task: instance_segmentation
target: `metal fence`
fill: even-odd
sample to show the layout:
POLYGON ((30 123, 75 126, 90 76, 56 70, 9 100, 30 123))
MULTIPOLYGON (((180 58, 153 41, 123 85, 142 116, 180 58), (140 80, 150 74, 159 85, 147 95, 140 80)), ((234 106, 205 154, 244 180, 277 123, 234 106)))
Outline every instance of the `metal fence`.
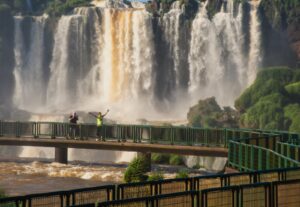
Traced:
MULTIPOLYGON (((281 207, 288 206, 294 207, 299 206, 300 199, 299 195, 300 189, 300 180, 291 180, 287 181, 266 182, 235 186, 230 186, 206 189, 199 191, 190 191, 167 194, 139 198, 135 198, 97 203, 90 204, 84 206, 107 207, 166 207, 170 206, 175 207, 239 207, 250 207, 254 206, 261 207, 281 207)), ((77 205, 73 207, 79 207, 84 205, 77 205)))
POLYGON ((106 201, 115 200, 115 185, 107 185, 105 186, 94 187, 90 188, 78 189, 67 191, 60 191, 47 193, 33 194, 28 195, 24 196, 13 197, 3 198, 0 199, 0 207, 68 207, 66 206, 85 204, 98 202, 102 202, 106 201))
POLYGON ((265 148, 249 144, 242 143, 240 142, 230 141, 229 145, 229 149, 228 160, 230 165, 238 169, 243 171, 262 170, 295 167, 300 166, 300 162, 278 153, 272 150, 265 148))
MULTIPOLYGON (((183 192, 196 191, 201 191, 212 188, 222 188, 243 185, 249 185, 265 182, 282 182, 300 179, 300 168, 295 168, 262 171, 235 173, 201 176, 191 178, 173 179, 169 179, 158 181, 152 181, 136 183, 130 183, 115 185, 102 186, 98 187, 56 192, 40 194, 33 194, 25 196, 15 197, 0 199, 0 207, 7 207, 12 206, 21 207, 25 206, 30 207, 55 206, 62 207, 74 205, 82 205, 106 201, 135 199, 183 192)), ((160 201, 164 203, 168 201, 160 201)))
MULTIPOLYGON (((298 134, 278 131, 269 131, 249 129, 212 129, 178 126, 160 126, 138 125, 105 124, 103 127, 103 133, 104 139, 122 142, 130 141, 131 142, 141 142, 163 144, 191 145, 198 146, 212 146, 227 147, 230 140, 241 141, 245 143, 254 145, 270 149, 275 150, 277 142, 292 143, 300 143, 300 138, 298 134)), ((95 124, 76 124, 52 122, 14 122, 0 121, 0 136, 11 137, 23 137, 46 138, 72 138, 76 137, 82 139, 97 138, 97 128, 95 124)))

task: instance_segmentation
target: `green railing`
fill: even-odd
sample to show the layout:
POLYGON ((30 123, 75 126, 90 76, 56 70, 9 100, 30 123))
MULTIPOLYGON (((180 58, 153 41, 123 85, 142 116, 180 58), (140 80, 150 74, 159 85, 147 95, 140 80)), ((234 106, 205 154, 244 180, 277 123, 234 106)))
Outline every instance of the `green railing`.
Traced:
POLYGON ((154 181, 135 183, 128 183, 124 184, 103 186, 91 188, 80 189, 68 191, 63 191, 39 194, 34 194, 23 196, 0 199, 0 207, 16 206, 17 207, 37 207, 52 206, 63 207, 82 204, 83 206, 89 203, 140 198, 145 198, 155 196, 193 191, 201 192, 204 190, 212 188, 220 188, 259 183, 263 182, 288 181, 300 179, 300 168, 291 168, 287 169, 282 169, 263 171, 247 172, 200 176, 191 178, 179 179, 169 179, 158 181, 154 181))
MULTIPOLYGON (((139 143, 165 144, 172 145, 185 145, 196 146, 221 147, 228 148, 228 154, 229 164, 234 167, 241 170, 260 170, 284 167, 288 167, 299 166, 299 148, 295 145, 300 142, 300 138, 299 134, 280 131, 270 131, 250 129, 211 129, 190 127, 172 126, 129 125, 111 124, 103 125, 103 136, 106 141, 130 142, 139 143), (277 143, 282 143, 279 148, 277 143), (285 145, 290 147, 282 147, 284 143, 285 145)), ((47 122, 8 122, 0 121, 0 136, 11 137, 32 137, 37 139, 74 138, 85 140, 93 139, 97 138, 96 134, 97 128, 95 124, 81 124, 75 125, 67 123, 47 122)))
POLYGON ((266 170, 270 169, 283 168, 295 167, 300 166, 300 162, 297 161, 269 149, 254 145, 242 143, 243 142, 230 141, 229 146, 229 150, 228 159, 229 165, 233 166, 241 171, 266 170))
POLYGON ((300 145, 298 145, 287 143, 277 142, 276 151, 276 152, 299 162, 300 162, 300 145))
MULTIPOLYGON (((123 125, 115 124, 113 125, 103 125, 103 133, 105 140, 112 141, 125 142, 129 141, 143 143, 187 145, 214 146, 224 147, 227 145, 227 141, 225 137, 225 129, 207 129, 187 127, 178 127, 174 126, 170 127, 160 126, 134 125, 123 125)), ((44 139, 47 138, 76 138, 84 140, 93 139, 97 138, 96 132, 97 128, 95 124, 82 124, 74 125, 67 123, 43 122, 6 122, 0 121, 0 136, 11 137, 31 137, 44 139)))

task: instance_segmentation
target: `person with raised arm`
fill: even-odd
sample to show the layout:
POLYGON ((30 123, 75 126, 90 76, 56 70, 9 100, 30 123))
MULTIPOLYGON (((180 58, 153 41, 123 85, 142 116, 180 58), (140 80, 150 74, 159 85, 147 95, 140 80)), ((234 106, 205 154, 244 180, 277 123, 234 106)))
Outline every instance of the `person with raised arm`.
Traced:
POLYGON ((100 112, 99 111, 97 115, 91 112, 89 112, 89 114, 96 118, 97 132, 97 136, 99 138, 95 140, 98 141, 105 141, 105 139, 103 135, 103 131, 102 129, 103 123, 103 119, 107 114, 109 111, 109 109, 107 109, 106 113, 103 114, 100 112))

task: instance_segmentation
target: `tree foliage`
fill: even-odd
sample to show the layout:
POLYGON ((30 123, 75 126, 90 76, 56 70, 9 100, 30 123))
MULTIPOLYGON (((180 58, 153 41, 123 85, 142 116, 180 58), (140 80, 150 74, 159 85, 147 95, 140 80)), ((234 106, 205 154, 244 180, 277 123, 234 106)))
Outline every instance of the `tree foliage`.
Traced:
POLYGON ((184 165, 184 160, 182 156, 173 154, 170 156, 169 164, 172 165, 184 165))
POLYGON ((271 22, 274 27, 281 28, 285 29, 289 24, 299 24, 300 22, 300 1, 298 0, 262 0, 261 5, 262 8, 266 14, 266 15, 271 22))
POLYGON ((154 153, 152 153, 151 156, 151 161, 152 163, 161 164, 168 164, 170 159, 170 154, 154 153))
POLYGON ((237 125, 238 121, 238 114, 235 110, 230 107, 224 107, 222 110, 216 101, 214 97, 212 97, 204 100, 200 100, 197 105, 191 107, 187 115, 187 119, 188 119, 190 125, 197 127, 228 127, 235 128, 239 125, 237 125))
POLYGON ((151 174, 150 174, 147 181, 157 181, 165 179, 164 178, 164 176, 162 172, 155 172, 151 174))
POLYGON ((28 14, 41 14, 46 12, 47 13, 53 16, 59 16, 63 14, 66 14, 73 10, 76 7, 85 6, 89 6, 91 1, 92 0, 31 0, 32 4, 32 11, 30 7, 29 9, 28 6, 25 0, 0 0, 0 7, 1 9, 1 5, 5 5, 15 13, 28 14))
POLYGON ((241 113, 240 126, 246 128, 256 128, 272 130, 287 130, 296 132, 300 132, 299 122, 300 124, 299 114, 300 110, 299 107, 300 101, 299 103, 300 86, 299 77, 300 70, 285 68, 267 68, 258 73, 256 80, 235 102, 236 109, 241 113))
POLYGON ((127 168, 124 175, 124 181, 128 183, 133 182, 142 182, 147 180, 148 179, 147 172, 148 167, 145 159, 142 158, 144 157, 137 157, 133 159, 127 168))
POLYGON ((181 170, 176 174, 175 178, 188 178, 189 176, 187 171, 185 170, 181 170))

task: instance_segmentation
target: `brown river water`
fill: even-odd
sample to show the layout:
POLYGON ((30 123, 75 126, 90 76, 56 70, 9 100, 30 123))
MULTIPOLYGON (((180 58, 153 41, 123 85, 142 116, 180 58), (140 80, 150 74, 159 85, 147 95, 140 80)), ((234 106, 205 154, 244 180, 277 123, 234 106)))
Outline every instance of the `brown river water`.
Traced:
MULTIPOLYGON (((22 159, 14 160, 0 160, 0 187, 6 194, 11 196, 18 195, 22 195, 47 192, 66 190, 104 185, 109 184, 123 183, 123 175, 128 164, 98 163, 72 162, 67 165, 48 161, 46 160, 34 161, 31 159, 22 159)), ((164 178, 174 178, 179 170, 183 168, 179 166, 153 165, 152 167, 152 171, 164 172, 164 178)), ((200 175, 206 172, 189 169, 191 177, 192 176, 200 175)))
POLYGON ((126 168, 126 165, 118 164, 103 164, 73 163, 66 165, 53 162, 37 161, 19 161, 15 162, 7 161, 5 162, 0 162, 0 189, 4 190, 5 193, 9 195, 21 195, 47 192, 89 187, 122 182, 124 172, 126 168))

